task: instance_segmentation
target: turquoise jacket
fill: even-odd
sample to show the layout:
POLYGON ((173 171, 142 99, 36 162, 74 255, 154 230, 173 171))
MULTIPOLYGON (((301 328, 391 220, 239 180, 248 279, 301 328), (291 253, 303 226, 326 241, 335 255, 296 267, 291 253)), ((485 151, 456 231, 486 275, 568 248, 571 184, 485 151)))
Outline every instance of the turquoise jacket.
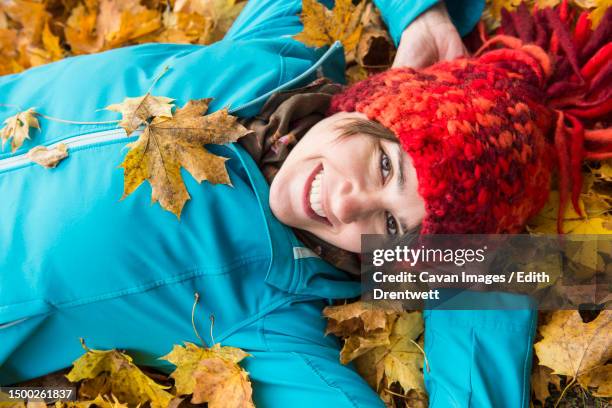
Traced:
MULTIPOLYGON (((151 189, 146 183, 122 201, 123 171, 117 167, 125 156, 125 144, 134 140, 113 124, 79 125, 41 119, 42 131, 34 131, 20 150, 0 154, 0 333, 0 384, 4 385, 32 378, 69 366, 83 351, 77 338, 82 337, 90 348, 127 350, 138 363, 169 371, 174 367, 158 358, 182 341, 198 342, 191 325, 191 311, 195 291, 201 296, 195 321, 200 333, 208 333, 208 315, 215 315, 214 341, 247 349, 254 357, 244 362, 254 382, 254 399, 259 406, 280 406, 284 395, 295 406, 311 406, 336 400, 336 406, 380 406, 380 401, 351 369, 338 364, 338 344, 332 337, 323 337, 324 321, 319 315, 326 299, 358 296, 360 286, 299 243, 292 231, 274 218, 268 205, 269 187, 253 161, 239 145, 214 146, 210 149, 226 158, 233 186, 197 184, 187 172, 182 173, 192 199, 186 204, 179 222, 174 215, 150 203, 151 189), (68 144, 70 156, 50 171, 32 163, 23 155, 36 144, 52 145, 61 142, 68 144)), ((344 72, 343 50, 339 43, 316 51, 290 38, 300 31, 300 1, 250 0, 224 39, 210 46, 149 44, 72 58, 0 78, 0 103, 31 107, 46 115, 66 119, 97 122, 118 119, 118 115, 100 108, 147 92, 155 77, 167 66, 169 70, 154 87, 151 93, 175 98, 178 107, 195 98, 214 98, 209 111, 228 106, 232 114, 244 117, 255 115, 273 92, 305 85, 322 74, 342 83, 344 72)), ((404 28, 435 1, 377 0, 378 5, 396 44, 404 28)), ((462 34, 472 28, 480 16, 483 1, 448 2, 454 20, 462 34)), ((15 113, 12 109, 0 106, 0 120, 15 113)))

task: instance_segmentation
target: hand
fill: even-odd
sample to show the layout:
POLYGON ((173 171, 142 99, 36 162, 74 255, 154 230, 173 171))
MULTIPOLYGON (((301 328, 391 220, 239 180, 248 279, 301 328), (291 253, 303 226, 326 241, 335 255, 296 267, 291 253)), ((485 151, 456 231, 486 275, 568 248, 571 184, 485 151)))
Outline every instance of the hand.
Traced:
POLYGON ((441 60, 450 60, 464 55, 468 53, 455 27, 451 21, 443 1, 419 16, 403 31, 395 58, 392 67, 408 66, 416 69, 423 68, 441 60))

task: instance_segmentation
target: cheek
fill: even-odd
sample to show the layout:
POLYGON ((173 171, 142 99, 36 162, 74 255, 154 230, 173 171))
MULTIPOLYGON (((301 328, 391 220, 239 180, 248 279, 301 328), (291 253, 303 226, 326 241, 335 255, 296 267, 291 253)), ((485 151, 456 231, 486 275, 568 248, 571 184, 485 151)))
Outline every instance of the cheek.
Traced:
POLYGON ((338 233, 325 238, 321 237, 321 238, 339 248, 355 253, 361 253, 361 234, 373 233, 365 228, 354 224, 351 224, 346 226, 338 233))

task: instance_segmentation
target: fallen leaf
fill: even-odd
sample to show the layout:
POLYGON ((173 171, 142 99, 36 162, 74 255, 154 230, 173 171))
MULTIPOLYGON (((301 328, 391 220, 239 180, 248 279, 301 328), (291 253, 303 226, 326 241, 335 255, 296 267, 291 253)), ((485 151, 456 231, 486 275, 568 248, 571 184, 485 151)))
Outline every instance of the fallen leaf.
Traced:
POLYGON ((421 350, 415 345, 415 341, 420 336, 423 331, 423 322, 421 312, 402 313, 395 322, 390 338, 390 345, 387 353, 384 359, 384 364, 385 374, 389 383, 398 382, 407 393, 410 389, 425 392, 422 370, 423 362, 423 355, 421 350))
POLYGON ((594 368, 593 370, 589 371, 578 378, 579 383, 586 389, 590 389, 592 388, 595 390, 590 390, 592 394, 597 397, 608 398, 612 397, 612 364, 606 364, 606 365, 594 368))
POLYGON ((194 375, 196 383, 192 399, 192 403, 198 404, 207 402, 209 408, 255 408, 252 399, 252 388, 248 377, 248 373, 239 367, 238 365, 220 357, 216 357, 203 360, 199 363, 199 368, 194 375))
POLYGON ((340 361, 342 364, 346 364, 358 357, 372 350, 381 346, 386 346, 390 344, 390 332, 388 331, 369 333, 363 336, 359 335, 350 335, 345 341, 340 353, 340 361))
MULTIPOLYGON (((565 209, 563 226, 565 234, 612 234, 612 225, 608 225, 612 222, 612 217, 607 214, 603 214, 596 216, 582 218, 574 209, 570 203, 565 209)), ((547 203, 537 215, 528 221, 528 232, 534 233, 557 234, 557 229, 556 222, 557 218, 558 200, 558 191, 551 191, 547 203)), ((582 197, 586 194, 582 194, 579 203, 580 208, 585 210, 585 205, 582 197)))
POLYGON ((174 14, 179 16, 190 15, 193 20, 195 15, 199 16, 205 20, 204 29, 202 29, 194 40, 195 43, 206 45, 221 40, 247 2, 239 2, 235 0, 177 0, 173 8, 174 14))
POLYGON ((143 124, 147 123, 151 118, 171 118, 174 99, 162 96, 152 96, 149 92, 143 96, 130 98, 125 98, 123 102, 116 104, 109 105, 105 109, 121 113, 122 118, 118 125, 126 130, 128 136, 139 127, 143 124))
POLYGON ((116 396, 118 400, 131 405, 140 405, 148 402, 152 408, 166 408, 175 397, 164 389, 168 388, 156 383, 142 372, 133 362, 131 357, 116 350, 95 350, 86 348, 86 353, 74 362, 71 370, 66 376, 70 382, 84 381, 82 386, 92 379, 100 387, 95 394, 116 396))
POLYGON ((37 146, 29 150, 26 156, 32 161, 44 167, 48 168, 52 168, 56 167, 59 162, 68 156, 68 149, 66 145, 62 143, 60 143, 54 147, 50 149, 45 146, 37 146))
POLYGON ((252 400, 252 389, 246 372, 237 364, 250 354, 238 348, 221 346, 217 343, 212 348, 203 348, 185 341, 185 346, 175 345, 172 351, 162 358, 176 365, 175 371, 170 375, 175 381, 177 395, 184 395, 193 394, 191 402, 197 404, 206 402, 210 408, 225 408, 254 407, 252 400))
POLYGON ((375 390, 381 392, 381 384, 385 381, 390 385, 397 381, 407 394, 411 389, 425 394, 422 371, 423 361, 423 355, 420 349, 414 343, 419 337, 423 331, 423 323, 421 313, 417 312, 402 312, 395 321, 388 339, 388 344, 374 348, 359 356, 355 360, 355 364, 358 371, 375 390))
POLYGON ((355 50, 361 35, 363 27, 360 22, 361 16, 365 7, 365 2, 361 1, 357 6, 354 6, 351 0, 337 0, 334 5, 334 9, 330 10, 316 0, 303 0, 302 5, 303 9, 300 18, 303 23, 303 31, 293 37, 295 39, 304 43, 305 45, 313 47, 320 47, 333 44, 336 41, 340 41, 344 47, 345 53, 350 53, 355 50))
POLYGON ((250 132, 238 123, 236 118, 228 114, 226 108, 205 116, 201 115, 207 111, 210 99, 191 100, 182 108, 178 109, 171 119, 156 117, 145 129, 138 140, 128 145, 130 149, 120 167, 124 169, 124 198, 133 192, 144 180, 148 180, 152 188, 152 202, 158 201, 163 208, 173 213, 179 218, 185 202, 190 198, 182 178, 181 170, 182 166, 199 182, 206 180, 214 184, 221 183, 232 185, 225 167, 226 158, 217 156, 207 151, 204 145, 210 143, 221 144, 234 142, 250 132))
POLYGON ((384 330, 387 326, 389 316, 395 314, 396 311, 380 307, 371 303, 360 301, 351 303, 337 306, 328 306, 323 311, 323 315, 328 318, 328 323, 325 334, 332 333, 340 337, 345 337, 360 331, 364 333, 380 329, 384 330))
POLYGON ((599 168, 590 167, 590 169, 592 174, 596 177, 605 181, 612 182, 612 160, 601 161, 599 168))
POLYGON ((40 126, 34 110, 31 108, 8 118, 4 121, 5 127, 1 129, 0 138, 2 141, 2 146, 3 150, 6 142, 11 138, 11 149, 14 151, 20 148, 25 140, 30 138, 29 133, 30 128, 40 129, 40 126))
POLYGON ((76 401, 56 401, 54 408, 89 408, 93 405, 99 408, 128 408, 128 404, 119 402, 115 396, 111 394, 111 397, 104 397, 101 395, 97 395, 95 399, 90 400, 76 401))
POLYGON ((552 384, 555 390, 560 390, 560 377, 552 373, 550 368, 539 365, 537 365, 533 370, 531 377, 531 387, 536 399, 544 405, 545 401, 551 395, 548 387, 552 384))
MULTIPOLYGON (((394 44, 388 32, 376 7, 372 3, 368 3, 362 16, 361 20, 361 24, 364 28, 355 51, 355 58, 360 67, 364 67, 384 69, 389 68, 393 61, 396 52, 394 44)), ((347 65, 351 62, 350 58, 347 58, 347 65)))
POLYGON ((612 339, 609 335, 612 323, 612 312, 604 310, 592 321, 584 324, 581 317, 577 310, 561 310, 553 313, 551 319, 547 324, 540 326, 539 331, 543 338, 534 345, 540 364, 551 368, 554 374, 564 375, 580 380, 580 376, 587 373, 597 367, 605 364, 612 356, 612 339))
POLYGON ((122 1, 108 0, 100 0, 99 3, 81 4, 73 9, 71 14, 67 21, 65 32, 67 42, 69 43, 74 54, 91 53, 120 46, 132 42, 157 30, 162 27, 161 14, 158 10, 151 10, 140 4, 139 0, 126 0, 122 1))

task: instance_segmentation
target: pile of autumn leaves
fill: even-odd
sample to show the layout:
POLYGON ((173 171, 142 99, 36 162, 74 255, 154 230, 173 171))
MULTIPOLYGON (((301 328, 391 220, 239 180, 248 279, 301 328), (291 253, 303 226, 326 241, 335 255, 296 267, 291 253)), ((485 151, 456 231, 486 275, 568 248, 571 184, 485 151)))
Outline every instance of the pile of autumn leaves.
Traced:
MULTIPOLYGON (((0 0, 0 74, 12 73, 72 55, 90 53, 130 44, 156 41, 207 44, 220 39, 245 3, 238 0, 195 0, 191 1, 123 0, 0 0)), ((252 407, 251 388, 247 373, 237 364, 248 355, 239 349, 217 345, 207 348, 188 343, 174 348, 164 359, 176 365, 173 387, 162 386, 141 371, 128 355, 115 350, 89 350, 76 362, 67 379, 79 383, 80 403, 57 403, 58 407, 88 408, 93 404, 106 408, 148 404, 154 408, 175 407, 190 394, 192 404, 208 403, 210 407, 252 407)), ((170 98, 148 94, 106 107, 123 115, 118 124, 129 135, 140 127, 140 136, 131 146, 122 165, 125 171, 125 195, 131 194, 144 180, 141 175, 147 174, 153 190, 153 199, 178 216, 188 196, 179 169, 184 166, 196 179, 222 183, 228 181, 223 161, 200 147, 194 157, 179 157, 180 138, 173 137, 187 129, 218 129, 206 135, 194 134, 189 140, 197 145, 232 142, 246 133, 225 110, 204 117, 210 100, 192 101, 175 111, 170 98), (150 149, 148 139, 152 137, 176 148, 163 151, 177 153, 170 158, 150 149), (159 172, 158 161, 173 162, 175 179, 159 172), (134 166, 144 162, 151 168, 143 169, 134 166), (218 134, 231 135, 229 139, 217 139, 218 134)), ((390 407, 426 407, 427 399, 423 382, 423 371, 429 368, 423 350, 423 322, 421 313, 404 311, 392 304, 385 308, 357 302, 328 308, 324 312, 329 321, 328 332, 342 338, 344 343, 339 360, 344 364, 352 361, 359 372, 390 407)), ((576 384, 596 397, 612 397, 612 366, 607 362, 612 356, 612 314, 605 311, 586 323, 577 311, 559 311, 540 315, 532 381, 533 401, 543 405, 553 392, 555 402, 576 384)), ((350 0, 337 0, 334 10, 327 10, 314 0, 304 0, 304 31, 295 38, 311 46, 319 47, 338 40, 343 43, 349 64, 347 75, 352 82, 372 71, 388 67, 393 56, 393 46, 376 11, 369 2, 353 5, 350 0)), ((571 234, 612 233, 612 161, 584 167, 585 182, 579 203, 587 217, 581 217, 569 206, 564 217, 564 230, 571 234)), ((16 114, 4 129, 3 143, 11 138, 12 149, 18 148, 28 136, 29 129, 38 127, 37 112, 29 110, 16 114)), ((529 226, 530 233, 556 233, 557 193, 553 191, 548 204, 529 226)), ((575 259, 592 270, 601 270, 601 263, 610 263, 610 255, 604 250, 587 257, 577 254, 575 259)), ((494 19, 499 7, 514 8, 519 2, 490 1, 486 16, 494 19)), ((38 162, 50 168, 69 153, 60 148, 50 162, 38 162)), ((48 160, 49 152, 42 147, 30 157, 35 162, 35 153, 48 160)), ((598 13, 599 2, 593 2, 593 12, 598 13)))
POLYGON ((163 42, 208 44, 220 40, 246 3, 242 0, 42 0, 0 0, 0 75, 15 73, 31 67, 47 63, 73 55, 87 54, 133 44, 149 42, 163 42))

